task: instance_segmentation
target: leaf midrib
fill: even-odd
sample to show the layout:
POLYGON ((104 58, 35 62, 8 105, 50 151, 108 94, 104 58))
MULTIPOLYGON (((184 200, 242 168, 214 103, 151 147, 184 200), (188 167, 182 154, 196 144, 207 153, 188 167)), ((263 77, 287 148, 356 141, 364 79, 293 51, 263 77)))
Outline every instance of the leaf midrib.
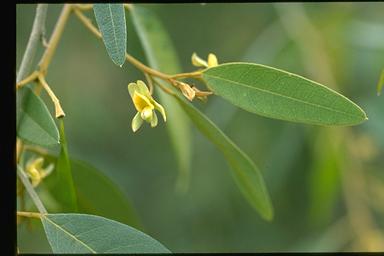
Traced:
POLYGON ((264 93, 282 97, 282 98, 286 98, 290 100, 295 101, 312 106, 313 106, 325 109, 329 111, 344 114, 354 118, 359 117, 358 115, 354 115, 348 112, 341 111, 334 109, 321 105, 304 101, 296 98, 270 91, 255 87, 253 87, 243 83, 227 79, 221 77, 208 74, 204 75, 210 77, 220 80, 233 83, 242 86, 252 89, 260 91, 264 93))
POLYGON ((71 233, 60 226, 53 221, 48 218, 49 217, 43 216, 41 217, 43 218, 50 222, 59 229, 61 230, 69 236, 74 240, 77 241, 92 252, 93 253, 98 253, 94 250, 89 246, 75 236, 71 234, 71 233))
POLYGON ((117 56, 119 52, 118 49, 117 40, 115 28, 114 22, 113 17, 114 19, 111 8, 111 4, 108 4, 108 7, 111 18, 112 27, 113 29, 112 28, 114 39, 114 44, 116 52, 117 56))

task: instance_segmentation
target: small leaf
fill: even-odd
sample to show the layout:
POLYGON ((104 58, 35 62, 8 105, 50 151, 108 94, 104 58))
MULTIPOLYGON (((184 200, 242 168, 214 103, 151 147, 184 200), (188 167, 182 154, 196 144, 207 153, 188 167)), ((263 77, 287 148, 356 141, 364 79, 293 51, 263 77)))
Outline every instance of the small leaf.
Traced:
POLYGON ((321 125, 355 125, 361 123, 367 119, 366 115, 362 109, 354 103, 342 95, 320 84, 300 76, 277 69, 259 64, 241 63, 229 63, 210 68, 205 70, 202 75, 209 89, 233 104, 248 111, 267 117, 302 123, 321 125))
POLYGON ((55 123, 48 109, 45 104, 40 97, 36 96, 33 92, 29 87, 25 86, 18 90, 18 96, 20 92, 24 94, 23 100, 20 104, 18 115, 17 136, 29 142, 43 146, 48 146, 55 145, 59 144, 59 133, 55 123))
MULTIPOLYGON (((178 73, 180 70, 178 59, 173 49, 172 42, 169 36, 158 17, 149 10, 140 6, 134 5, 130 12, 132 16, 133 23, 140 39, 148 61, 151 67, 166 73, 178 73)), ((179 176, 177 184, 177 188, 181 191, 186 191, 189 181, 191 154, 191 132, 189 120, 174 98, 156 87, 156 91, 159 95, 160 101, 167 113, 168 117, 166 126, 178 161, 179 176)))
POLYGON ((78 206, 80 212, 88 214, 93 214, 102 216, 136 227, 141 227, 138 217, 131 204, 120 188, 99 170, 85 162, 71 159, 72 172, 74 183, 76 187, 78 206))
POLYGON ((67 145, 64 128, 64 124, 63 119, 60 119, 60 126, 61 148, 60 154, 56 162, 56 167, 52 174, 46 178, 48 179, 54 179, 54 185, 50 190, 55 198, 60 204, 62 207, 63 211, 77 212, 77 199, 76 192, 72 175, 71 166, 69 159, 67 145))
POLYGON ((93 8, 98 26, 102 34, 102 37, 107 50, 108 54, 112 60, 115 64, 121 66, 124 64, 125 60, 126 47, 127 41, 126 24, 124 8, 123 4, 94 4, 93 8))
POLYGON ((249 202, 260 214, 265 219, 270 221, 273 217, 273 210, 267 190, 265 186, 263 178, 259 170, 249 157, 234 144, 217 126, 195 107, 177 95, 177 98, 181 106, 186 112, 200 131, 214 144, 215 144, 222 153, 233 170, 233 176, 238 186, 243 194, 249 202))
POLYGON ((127 225, 108 219, 94 215, 78 214, 49 214, 42 215, 41 219, 50 245, 52 249, 53 253, 172 253, 160 243, 149 236, 127 225))
POLYGON ((377 86, 377 95, 380 96, 382 88, 383 88, 384 84, 384 68, 381 72, 379 80, 377 86))

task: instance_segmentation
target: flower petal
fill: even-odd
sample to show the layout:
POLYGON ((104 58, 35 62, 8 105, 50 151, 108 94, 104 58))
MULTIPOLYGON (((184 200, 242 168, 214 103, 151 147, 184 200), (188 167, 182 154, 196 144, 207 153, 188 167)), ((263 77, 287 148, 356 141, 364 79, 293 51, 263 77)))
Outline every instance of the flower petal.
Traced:
POLYGON ((158 122, 158 119, 156 114, 153 110, 152 120, 151 118, 151 123, 150 123, 152 128, 157 126, 158 122))
POLYGON ((132 124, 131 124, 133 132, 135 132, 140 128, 143 123, 143 118, 142 120, 141 115, 139 111, 137 114, 136 112, 136 114, 132 120, 132 124))
POLYGON ((141 94, 136 91, 132 99, 135 107, 138 112, 142 112, 144 108, 149 107, 152 109, 154 108, 153 104, 152 104, 150 99, 145 96, 141 94))
POLYGON ((145 96, 151 98, 149 97, 153 97, 150 94, 149 90, 145 83, 141 80, 137 80, 137 89, 139 93, 145 96))
POLYGON ((166 115, 165 110, 162 105, 157 102, 153 100, 153 102, 151 102, 155 105, 155 109, 159 111, 162 115, 164 122, 166 122, 166 115))
POLYGON ((134 94, 138 89, 138 87, 136 83, 129 83, 128 86, 128 90, 131 97, 132 99, 134 95, 134 94))
POLYGON ((141 113, 141 118, 146 121, 148 122, 152 122, 151 121, 153 117, 153 108, 147 107, 145 107, 141 113))
POLYGON ((208 67, 213 67, 218 65, 218 61, 216 56, 214 54, 210 53, 208 56, 208 67))
POLYGON ((191 61, 194 66, 201 67, 208 67, 208 65, 206 61, 202 59, 195 53, 193 53, 191 59, 191 61))

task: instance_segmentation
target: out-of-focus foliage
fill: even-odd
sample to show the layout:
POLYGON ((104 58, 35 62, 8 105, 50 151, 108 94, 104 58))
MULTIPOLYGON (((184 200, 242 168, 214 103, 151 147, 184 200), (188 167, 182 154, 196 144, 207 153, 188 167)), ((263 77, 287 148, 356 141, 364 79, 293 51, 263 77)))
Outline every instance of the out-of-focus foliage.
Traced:
MULTIPOLYGON (((128 62, 121 69, 111 62, 102 41, 98 40, 74 17, 70 18, 49 70, 49 80, 65 111, 66 135, 70 156, 91 163, 99 168, 125 191, 135 206, 146 232, 174 252, 319 251, 384 250, 384 131, 384 98, 375 94, 378 77, 384 65, 384 3, 260 4, 245 4, 177 4, 169 5, 153 4, 145 6, 158 14, 172 38, 184 71, 194 70, 189 57, 196 51, 202 56, 214 51, 220 62, 241 61, 259 63, 293 72, 329 86, 351 99, 365 110, 369 120, 360 126, 329 128, 289 123, 257 116, 237 108, 218 97, 211 97, 207 103, 193 103, 214 121, 260 167, 270 192, 275 214, 274 221, 270 223, 259 218, 243 198, 228 174, 229 170, 221 154, 196 130, 192 130, 193 149, 189 190, 182 196, 174 192, 178 166, 166 128, 161 122, 155 130, 145 126, 136 135, 131 131, 130 124, 135 111, 126 88, 128 83, 143 78, 128 62)), ((40 224, 25 220, 20 224, 18 240, 21 252, 50 252, 40 224)), ((17 55, 16 64, 20 63, 30 33, 36 5, 17 5, 17 55)), ((145 58, 132 24, 127 22, 128 36, 127 52, 141 60, 145 58)), ((63 5, 49 5, 46 31, 49 36, 63 5)), ((41 193, 42 199, 49 201, 48 195, 41 193)))

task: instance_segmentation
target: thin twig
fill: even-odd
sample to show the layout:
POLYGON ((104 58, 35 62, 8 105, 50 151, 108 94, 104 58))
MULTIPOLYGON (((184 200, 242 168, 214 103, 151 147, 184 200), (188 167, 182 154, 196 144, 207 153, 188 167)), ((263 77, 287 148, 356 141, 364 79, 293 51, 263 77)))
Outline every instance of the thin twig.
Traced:
POLYGON ((34 72, 24 79, 20 81, 16 84, 16 89, 20 89, 21 87, 34 81, 37 79, 39 73, 38 71, 34 71, 34 72))
POLYGON ((92 23, 90 19, 83 14, 79 9, 75 8, 74 7, 74 12, 75 14, 86 27, 97 37, 101 39, 102 37, 102 35, 98 30, 92 23))
POLYGON ((75 8, 83 11, 88 11, 92 10, 93 6, 93 4, 75 4, 75 6, 74 4, 75 8))
POLYGON ((39 81, 40 83, 47 92, 51 99, 54 104, 55 108, 55 114, 56 118, 60 118, 65 116, 65 114, 61 106, 60 102, 47 83, 43 75, 40 73, 38 76, 39 81))
POLYGON ((31 212, 29 212, 17 211, 17 216, 32 218, 36 218, 40 219, 42 215, 41 213, 31 212))
POLYGON ((27 176, 23 169, 18 164, 17 166, 17 173, 24 186, 31 197, 35 205, 41 214, 46 214, 47 212, 47 211, 39 197, 34 189, 27 176))
POLYGON ((173 79, 184 78, 200 78, 202 73, 199 69, 199 71, 183 73, 181 73, 169 76, 173 79))
POLYGON ((69 15, 72 9, 71 4, 65 4, 63 8, 60 16, 52 34, 45 52, 44 53, 39 63, 40 71, 40 72, 44 74, 46 73, 51 60, 59 42, 64 29, 69 17, 69 15))
POLYGON ((17 83, 22 80, 29 71, 33 62, 37 49, 39 41, 44 30, 44 26, 48 7, 48 4, 38 4, 36 9, 36 13, 31 33, 28 42, 27 46, 20 65, 16 80, 17 83))
POLYGON ((24 145, 23 150, 32 152, 36 153, 40 155, 48 155, 50 154, 49 151, 44 148, 34 145, 24 145))
MULTIPOLYGON (((129 54, 127 53, 124 55, 126 56, 126 60, 128 61, 137 68, 146 73, 149 75, 157 77, 172 83, 173 80, 177 78, 200 78, 201 76, 201 71, 197 71, 188 73, 182 73, 174 75, 171 75, 165 74, 157 70, 155 70, 147 66, 129 54)), ((76 15, 85 26, 87 28, 97 37, 101 40, 102 36, 100 32, 84 14, 82 14, 81 10, 75 7, 73 8, 76 15)))

